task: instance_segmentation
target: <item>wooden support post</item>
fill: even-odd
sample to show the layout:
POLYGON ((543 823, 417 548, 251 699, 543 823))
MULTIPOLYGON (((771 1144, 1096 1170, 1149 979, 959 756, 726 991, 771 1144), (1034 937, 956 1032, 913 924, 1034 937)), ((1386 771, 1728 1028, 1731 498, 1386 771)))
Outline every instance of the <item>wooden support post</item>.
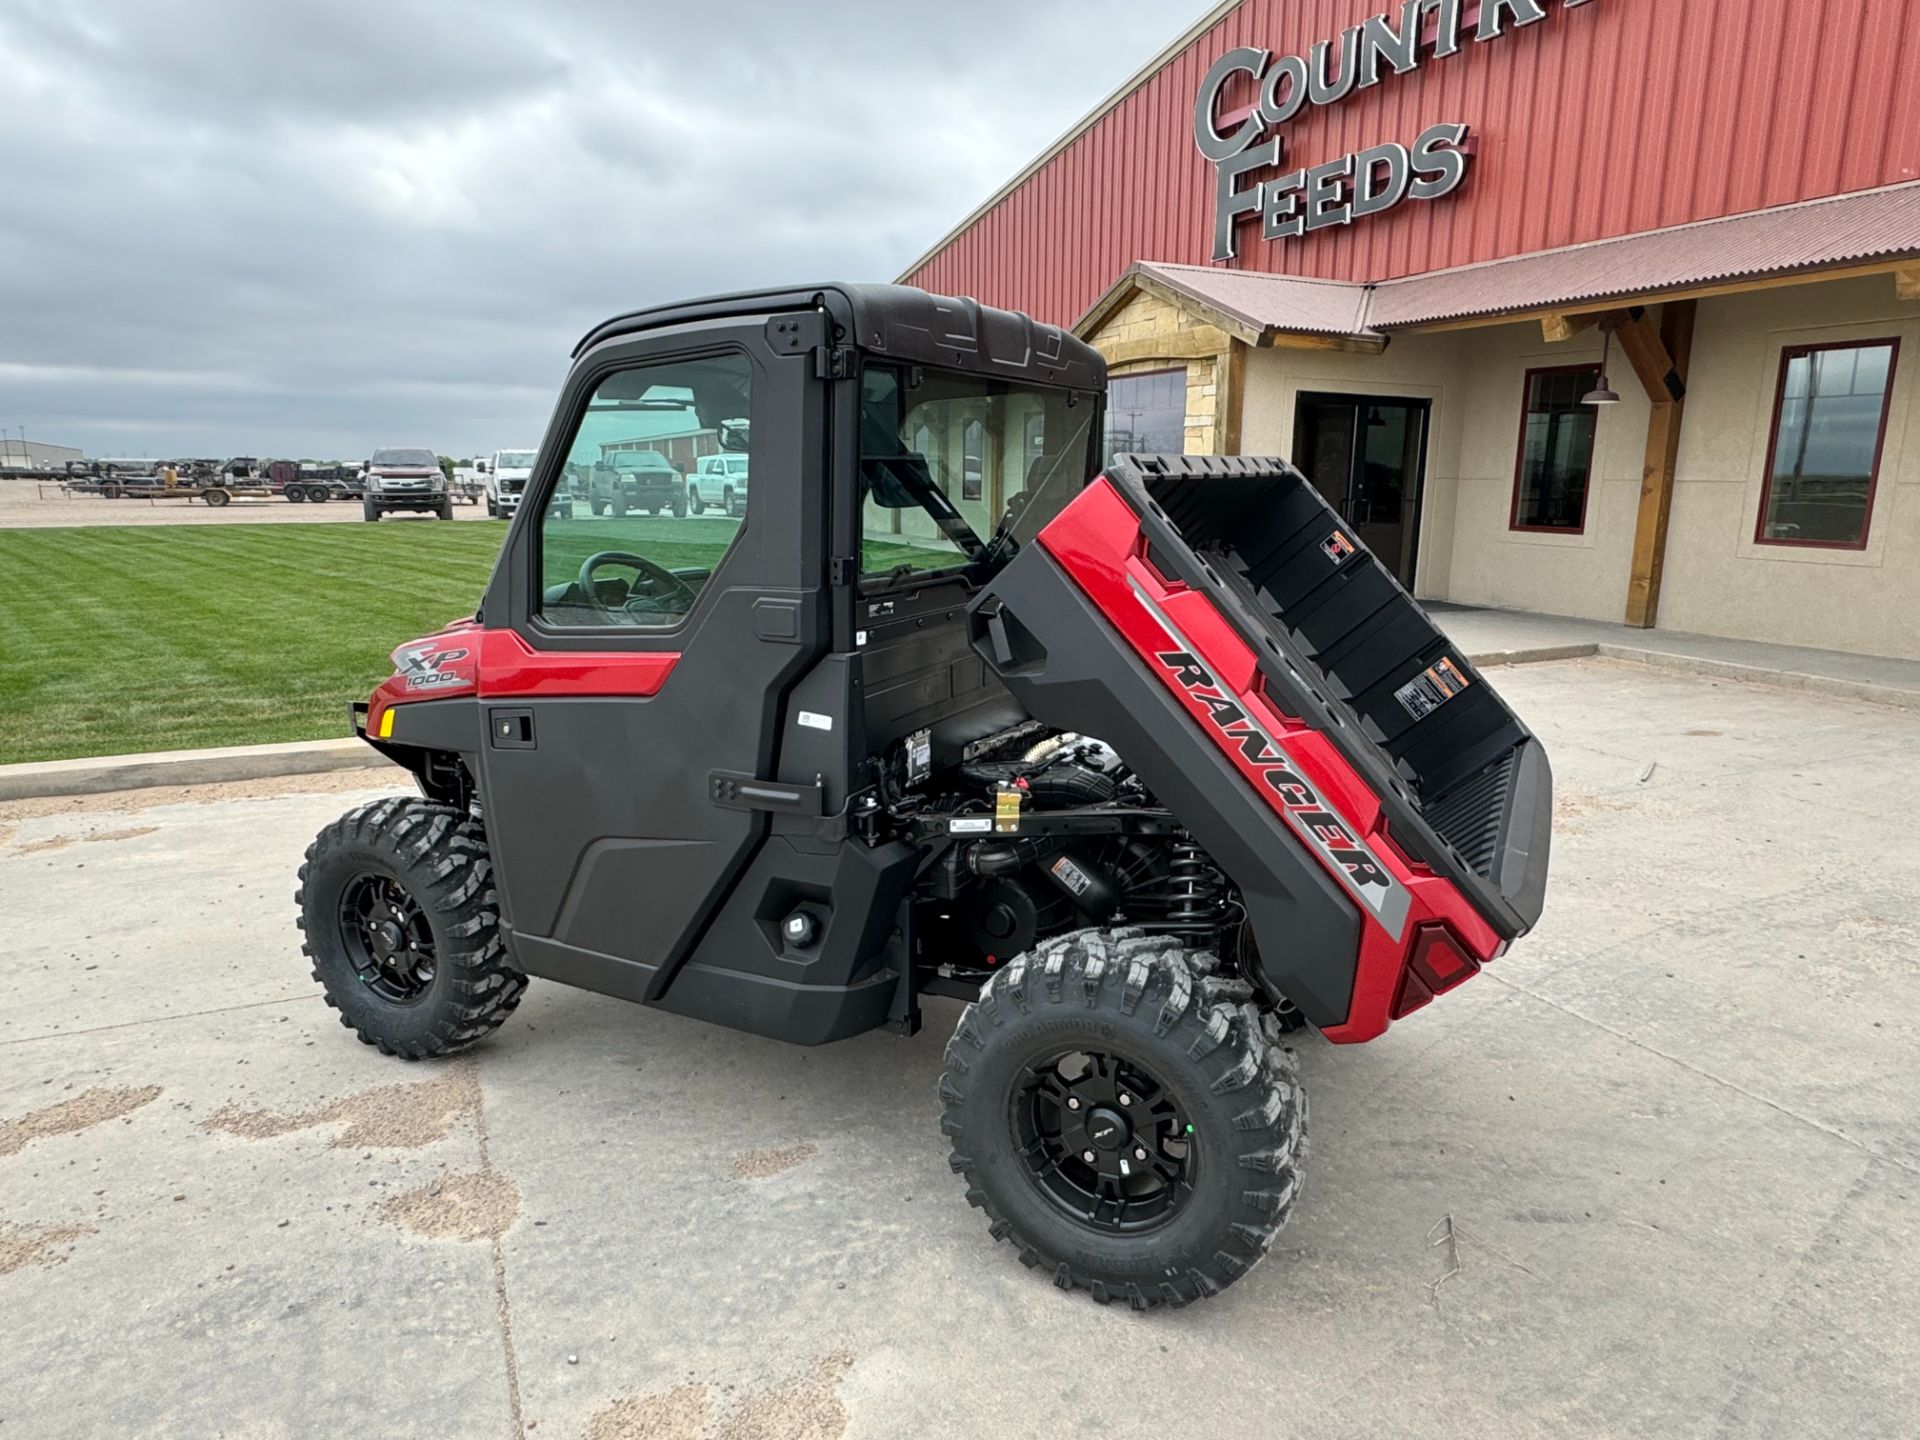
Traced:
POLYGON ((1655 405, 1683 399, 1685 392, 1684 374, 1676 364, 1662 333, 1656 332, 1647 319, 1643 309, 1636 308, 1628 312, 1612 326, 1613 333, 1640 380, 1650 402, 1655 405))
POLYGON ((1653 338, 1657 354, 1643 343, 1651 331, 1642 314, 1632 323, 1648 333, 1635 338, 1642 355, 1636 358, 1624 338, 1625 325, 1618 331, 1653 402, 1649 421, 1625 621, 1626 625, 1651 629, 1657 621, 1679 447, 1685 406, 1685 381, 1689 368, 1696 313, 1696 301, 1669 302, 1665 307, 1659 334, 1653 338))
POLYGON ((1242 450, 1242 443, 1248 345, 1237 338, 1230 341, 1228 350, 1216 359, 1216 449, 1219 454, 1238 455, 1242 450))

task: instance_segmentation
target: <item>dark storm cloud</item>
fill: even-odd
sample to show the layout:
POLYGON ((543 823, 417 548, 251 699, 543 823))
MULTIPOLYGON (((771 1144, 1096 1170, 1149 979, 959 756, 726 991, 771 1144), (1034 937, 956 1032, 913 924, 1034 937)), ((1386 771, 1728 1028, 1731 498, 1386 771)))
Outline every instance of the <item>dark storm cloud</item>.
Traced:
POLYGON ((99 453, 289 453, 358 456, 377 443, 421 442, 464 454, 537 437, 573 340, 603 315, 680 296, 801 279, 888 279, 1195 17, 1198 3, 826 4, 467 3, 6 0, 0 25, 0 424, 99 453))

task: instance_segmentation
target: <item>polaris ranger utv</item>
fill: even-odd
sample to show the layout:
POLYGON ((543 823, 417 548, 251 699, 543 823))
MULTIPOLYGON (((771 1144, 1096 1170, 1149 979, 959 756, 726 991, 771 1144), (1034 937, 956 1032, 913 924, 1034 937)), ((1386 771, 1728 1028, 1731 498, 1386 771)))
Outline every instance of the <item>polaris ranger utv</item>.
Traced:
POLYGON ((535 975, 803 1045, 920 1025, 924 996, 965 1001, 938 1090, 954 1166, 993 1232, 1061 1285, 1144 1308, 1212 1295, 1261 1259, 1299 1192, 1306 1109, 1283 1034, 1309 1024, 1337 1044, 1368 1041, 1498 957, 1542 912, 1552 787, 1543 748, 1294 468, 1270 459, 1100 457, 1105 366, 1091 347, 1024 316, 900 287, 836 285, 703 300, 609 320, 581 342, 523 502, 476 616, 394 651, 395 673, 353 711, 356 734, 415 775, 422 797, 377 801, 327 827, 308 850, 297 901, 316 980, 362 1041, 409 1060, 459 1051, 501 1024, 535 975), (753 481, 744 517, 593 517, 563 509, 567 468, 692 435, 700 453, 749 454, 753 481))

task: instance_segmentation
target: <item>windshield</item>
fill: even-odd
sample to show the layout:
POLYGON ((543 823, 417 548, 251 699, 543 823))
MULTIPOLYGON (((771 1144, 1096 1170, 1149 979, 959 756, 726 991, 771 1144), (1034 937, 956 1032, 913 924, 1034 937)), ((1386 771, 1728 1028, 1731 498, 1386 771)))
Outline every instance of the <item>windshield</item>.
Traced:
POLYGON ((432 451, 420 449, 387 449, 374 451, 371 461, 373 466, 385 468, 436 468, 438 462, 432 451))
POLYGON ((499 469, 529 469, 533 466, 535 451, 507 451, 497 453, 496 464, 499 469))
POLYGON ((1092 424, 1097 407, 1092 396, 913 366, 868 365, 862 387, 862 574, 870 584, 1002 560, 1028 541, 1075 495, 1092 474, 1092 424))

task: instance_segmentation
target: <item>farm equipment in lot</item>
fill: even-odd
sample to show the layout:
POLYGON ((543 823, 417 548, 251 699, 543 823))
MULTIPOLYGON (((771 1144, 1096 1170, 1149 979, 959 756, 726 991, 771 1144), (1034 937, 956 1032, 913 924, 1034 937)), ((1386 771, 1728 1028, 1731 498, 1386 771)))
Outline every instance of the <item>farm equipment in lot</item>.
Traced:
POLYGON ((1340 1045, 1371 1040, 1498 958, 1542 913, 1553 788, 1543 747, 1295 469, 1281 460, 1124 456, 1100 465, 1105 366, 1095 350, 1027 317, 894 286, 828 286, 705 300, 613 319, 585 338, 477 616, 394 651, 395 673, 353 711, 355 733, 414 774, 421 793, 353 810, 308 848, 296 899, 313 972, 344 1024, 381 1051, 415 1060, 461 1050, 503 1023, 535 975, 803 1045, 920 1026, 926 996, 963 1001, 938 1090, 952 1167, 998 1238, 1060 1285, 1142 1309, 1212 1296, 1261 1260, 1300 1192, 1306 1108, 1286 1034, 1310 1026, 1340 1045), (667 432, 714 435, 752 458, 743 519, 562 516, 563 479, 613 446, 667 432), (1013 474, 963 468, 973 424, 1045 441, 1013 474))

